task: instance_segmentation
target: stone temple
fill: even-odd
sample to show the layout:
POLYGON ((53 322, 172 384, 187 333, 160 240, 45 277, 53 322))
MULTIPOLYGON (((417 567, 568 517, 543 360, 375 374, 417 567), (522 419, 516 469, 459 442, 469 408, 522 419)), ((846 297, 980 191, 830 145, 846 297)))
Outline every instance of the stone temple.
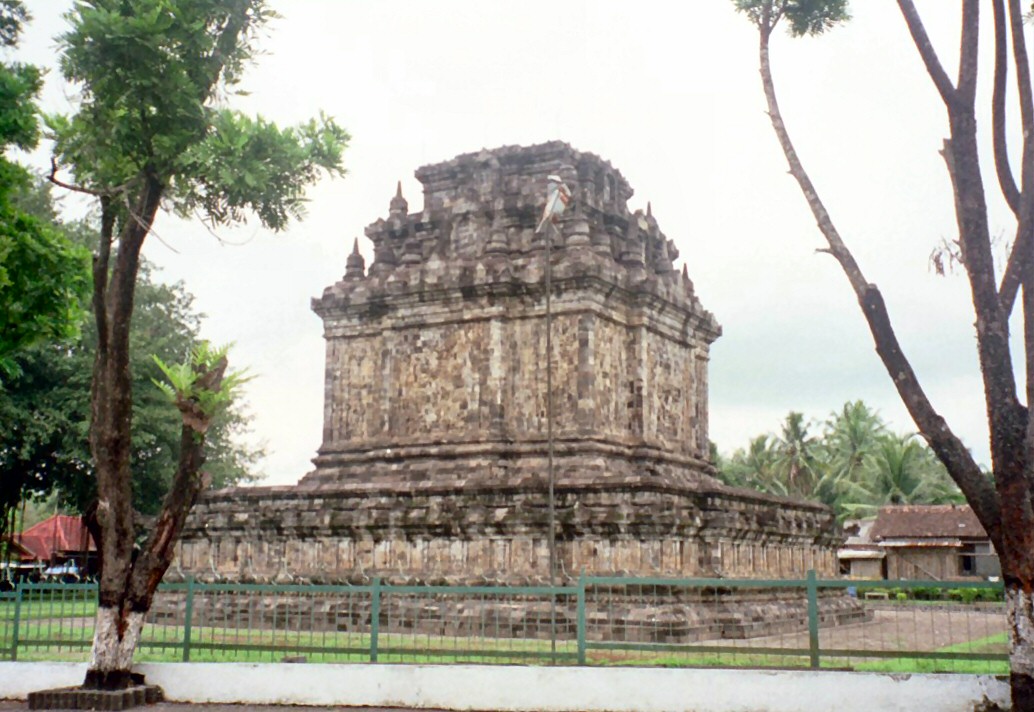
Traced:
POLYGON ((357 249, 348 257, 344 277, 312 302, 323 322, 326 345, 324 429, 314 469, 295 486, 238 488, 210 493, 199 502, 187 524, 173 571, 221 580, 359 582, 377 576, 390 583, 543 583, 549 580, 546 389, 545 236, 534 231, 543 210, 548 174, 561 175, 574 197, 552 235, 552 322, 557 564, 559 584, 579 575, 694 577, 801 577, 809 569, 835 576, 837 533, 832 513, 823 506, 727 487, 714 478, 708 442, 708 350, 722 330, 697 297, 685 268, 675 269, 678 252, 650 212, 627 207, 633 191, 619 171, 597 156, 555 143, 484 150, 416 170, 423 187, 423 208, 413 212, 400 190, 390 201, 388 214, 365 229, 375 254, 368 268, 357 249))

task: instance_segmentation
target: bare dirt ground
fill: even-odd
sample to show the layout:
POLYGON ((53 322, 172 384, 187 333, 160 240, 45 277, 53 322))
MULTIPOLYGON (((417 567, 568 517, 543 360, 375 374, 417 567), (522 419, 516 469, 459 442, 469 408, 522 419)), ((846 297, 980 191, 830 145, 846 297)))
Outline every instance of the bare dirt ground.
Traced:
MULTIPOLYGON (((1007 652, 1007 643, 986 642, 990 637, 1006 633, 1006 619, 1002 608, 944 608, 933 606, 910 605, 906 607, 872 607, 873 621, 842 626, 820 628, 819 637, 821 650, 837 649, 903 651, 935 651, 950 646, 960 646, 956 652, 961 652, 971 645, 974 652, 1007 652)), ((807 648, 809 643, 807 630, 793 633, 756 638, 745 641, 722 641, 718 644, 733 647, 770 647, 807 648)))
MULTIPOLYGON (((820 627, 819 632, 819 650, 823 666, 856 669, 979 672, 992 672, 1002 663, 984 660, 961 660, 965 655, 1008 654, 1006 618, 1003 607, 992 605, 961 605, 889 604, 866 604, 872 615, 871 620, 842 626, 820 627), (912 657, 908 653, 923 653, 937 652, 946 656, 934 661, 901 661, 912 657), (878 651, 883 655, 869 656, 862 651, 878 651)), ((726 666, 799 667, 808 663, 809 634, 805 626, 798 630, 781 634, 743 639, 722 639, 702 640, 688 645, 693 649, 667 652, 624 650, 590 650, 590 659, 599 664, 649 664, 668 665, 689 664, 726 666)))

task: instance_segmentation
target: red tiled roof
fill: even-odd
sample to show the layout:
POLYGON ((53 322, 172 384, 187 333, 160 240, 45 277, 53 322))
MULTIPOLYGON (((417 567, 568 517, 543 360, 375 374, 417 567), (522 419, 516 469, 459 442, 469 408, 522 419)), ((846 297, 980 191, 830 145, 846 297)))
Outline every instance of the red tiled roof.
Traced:
POLYGON ((871 531, 872 540, 878 542, 893 539, 986 539, 987 535, 971 508, 967 505, 905 505, 903 506, 885 506, 880 509, 871 531))
POLYGON ((79 516, 56 515, 33 526, 16 536, 17 543, 32 552, 39 561, 48 561, 57 552, 95 551, 96 548, 79 516))
POLYGON ((8 536, 4 538, 10 547, 9 552, 13 560, 18 561, 32 561, 36 559, 34 553, 25 546, 8 536))

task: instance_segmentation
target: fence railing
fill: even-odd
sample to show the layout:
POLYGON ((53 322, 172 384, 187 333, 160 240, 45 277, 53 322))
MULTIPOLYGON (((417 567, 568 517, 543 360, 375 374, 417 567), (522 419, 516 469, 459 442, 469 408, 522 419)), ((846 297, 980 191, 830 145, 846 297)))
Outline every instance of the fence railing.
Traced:
MULTIPOLYGON (((284 585, 177 583, 161 585, 138 648, 137 660, 192 661, 449 662, 608 665, 796 667, 909 671, 1006 672, 1008 644, 1001 583, 985 582, 819 580, 812 571, 806 578, 786 580, 581 577, 567 586, 392 586, 373 578, 368 585, 284 585)), ((0 596, 0 660, 84 660, 92 641, 96 600, 96 584, 24 584, 0 596)))

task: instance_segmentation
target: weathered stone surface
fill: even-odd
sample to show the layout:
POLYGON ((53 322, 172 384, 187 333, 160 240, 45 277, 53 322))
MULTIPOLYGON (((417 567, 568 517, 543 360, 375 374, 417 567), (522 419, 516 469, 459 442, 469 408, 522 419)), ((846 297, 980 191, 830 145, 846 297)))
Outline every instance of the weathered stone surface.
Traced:
POLYGON ((535 234, 549 174, 560 174, 575 198, 549 238, 552 242, 552 330, 557 544, 560 582, 582 573, 607 575, 800 577, 810 568, 835 576, 838 533, 827 507, 728 488, 714 479, 708 450, 707 371, 710 344, 720 335, 720 326, 701 305, 686 271, 673 269, 678 253, 651 213, 627 209, 632 190, 618 171, 600 158, 556 142, 468 154, 416 171, 424 187, 422 212, 412 213, 400 190, 390 202, 388 217, 366 228, 376 256, 369 268, 354 247, 343 278, 312 302, 324 325, 327 346, 323 441, 311 472, 295 487, 243 488, 210 493, 199 503, 187 524, 173 573, 247 581, 357 582, 376 575, 391 581, 442 583, 549 581, 548 561, 545 234, 535 234))
POLYGON ((545 478, 541 463, 533 460, 545 451, 545 351, 544 234, 535 234, 549 173, 558 173, 567 179, 576 200, 550 238, 554 243, 553 277, 554 431, 559 447, 570 451, 567 477, 632 483, 662 475, 672 483, 691 485, 712 470, 707 462, 707 363, 709 346, 721 329, 699 302, 687 275, 672 270, 677 251, 651 215, 627 210, 631 188, 607 162, 558 142, 529 148, 511 147, 471 154, 416 171, 425 188, 423 212, 411 214, 401 195, 392 200, 389 217, 366 228, 376 255, 367 275, 353 254, 344 278, 312 303, 324 321, 327 351, 324 439, 313 472, 300 482, 304 488, 420 483, 521 485, 545 478))
MULTIPOLYGON (((281 574, 326 582, 354 582, 357 575, 375 575, 459 582, 486 577, 516 581, 549 578, 542 553, 547 536, 548 506, 544 490, 500 486, 463 489, 415 487, 404 493, 394 489, 326 490, 316 497, 303 488, 249 488, 205 497, 189 524, 175 569, 209 578, 269 581, 281 574)), ((596 485, 557 487, 558 557, 563 570, 573 575, 625 573, 631 575, 796 577, 813 568, 828 576, 835 574, 835 531, 830 528, 828 509, 796 502, 794 507, 734 491, 698 491, 674 488, 596 485)))

